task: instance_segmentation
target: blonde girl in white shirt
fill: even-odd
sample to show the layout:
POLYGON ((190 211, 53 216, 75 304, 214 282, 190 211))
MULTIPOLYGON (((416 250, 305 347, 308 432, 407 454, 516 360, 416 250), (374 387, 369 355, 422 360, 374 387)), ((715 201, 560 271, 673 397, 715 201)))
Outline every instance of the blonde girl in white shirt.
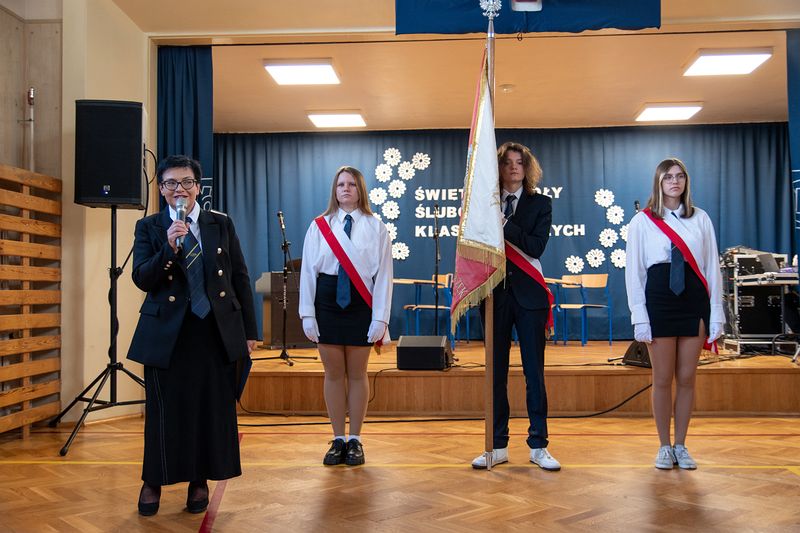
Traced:
MULTIPOLYGON (((683 239, 706 281, 708 290, 684 257, 683 265, 674 267, 683 271, 683 283, 677 280, 670 281, 670 272, 673 266, 673 243, 645 212, 638 213, 629 224, 626 254, 626 287, 635 339, 647 343, 652 366, 652 404, 660 445, 655 464, 658 469, 672 469, 675 464, 684 469, 694 469, 698 466, 688 453, 685 442, 693 404, 698 359, 704 344, 715 341, 723 332, 722 280, 715 232, 708 214, 692 204, 689 174, 683 162, 676 158, 668 158, 659 163, 655 172, 652 192, 646 207, 654 217, 663 221, 683 239), (674 416, 674 447, 670 439, 670 424, 673 411, 672 385, 675 381, 674 416)), ((679 257, 674 262, 682 264, 679 257)))
POLYGON ((390 317, 393 273, 390 238, 386 227, 370 210, 364 177, 358 169, 344 165, 334 175, 328 208, 321 216, 355 267, 367 290, 372 292, 372 308, 368 305, 349 277, 341 278, 339 261, 323 235, 316 220, 311 223, 304 240, 301 270, 299 310, 306 336, 317 344, 324 367, 324 395, 334 437, 323 461, 324 465, 359 465, 365 462, 360 432, 366 413, 369 394, 367 367, 371 346, 379 340, 388 340, 387 329, 390 317), (345 437, 345 421, 348 410, 350 415, 349 438, 345 437))

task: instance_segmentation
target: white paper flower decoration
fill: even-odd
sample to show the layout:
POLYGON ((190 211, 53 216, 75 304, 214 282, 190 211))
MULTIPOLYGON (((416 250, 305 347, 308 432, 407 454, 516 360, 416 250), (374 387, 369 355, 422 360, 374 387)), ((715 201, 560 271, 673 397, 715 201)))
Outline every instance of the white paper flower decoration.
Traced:
POLYGON ((611 262, 615 267, 620 268, 624 268, 626 261, 626 251, 623 249, 615 249, 611 254, 611 262))
POLYGON ((430 159, 429 155, 425 153, 418 152, 413 155, 412 160, 412 165, 418 170, 423 170, 427 169, 430 164, 430 159))
POLYGON ((389 184, 388 189, 389 195, 395 198, 399 198, 405 193, 406 189, 406 185, 403 181, 399 180, 394 180, 389 184))
POLYGON ((376 179, 380 182, 386 182, 390 180, 392 176, 392 168, 388 164, 382 163, 377 166, 375 170, 376 179))
POLYGON ((390 200, 385 202, 382 206, 381 212, 386 218, 390 220, 394 220, 399 217, 400 211, 398 204, 394 200, 390 200))
POLYGON ((382 220, 382 218, 380 214, 373 212, 373 216, 379 220, 383 221, 382 220))
POLYGON ((396 166, 400 162, 401 158, 401 152, 396 148, 392 147, 385 150, 384 155, 384 159, 388 164, 392 166, 396 166))
POLYGON ((618 239, 618 235, 615 229, 607 228, 602 230, 598 238, 599 241, 602 246, 608 248, 612 247, 616 243, 618 239))
POLYGON ((387 198, 387 193, 385 189, 378 187, 380 188, 375 188, 371 190, 369 194, 369 198, 371 203, 377 205, 383 204, 387 198))
POLYGON ((394 241, 396 239, 397 235, 397 228, 395 224, 391 222, 387 222, 385 226, 390 237, 390 240, 394 241))
POLYGON ((402 242, 392 243, 392 255, 393 259, 398 260, 404 260, 408 258, 410 253, 408 246, 402 242))
POLYGON ((405 161, 400 164, 398 170, 398 174, 401 178, 405 180, 409 180, 413 178, 415 174, 415 170, 411 162, 405 161))
POLYGON ((609 207, 613 204, 615 197, 613 192, 607 189, 599 189, 595 194, 595 202, 601 206, 605 208, 609 207))
POLYGON ((586 259, 590 266, 594 268, 597 268, 602 265, 605 260, 605 256, 604 252, 600 249, 593 249, 586 253, 586 259))
POLYGON ((619 224, 623 221, 624 217, 624 210, 621 206, 613 205, 607 209, 606 215, 609 222, 615 224, 619 224))
POLYGON ((620 235, 622 239, 626 242, 627 242, 628 232, 628 226, 627 224, 620 227, 620 235))
POLYGON ((565 265, 567 270, 573 274, 577 274, 581 272, 584 267, 584 263, 583 259, 574 255, 570 255, 565 261, 565 265))

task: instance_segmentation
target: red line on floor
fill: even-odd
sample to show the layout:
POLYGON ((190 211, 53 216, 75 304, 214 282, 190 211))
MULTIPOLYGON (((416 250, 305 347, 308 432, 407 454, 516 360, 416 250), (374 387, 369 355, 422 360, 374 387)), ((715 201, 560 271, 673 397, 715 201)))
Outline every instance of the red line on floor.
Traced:
MULTIPOLYGON (((199 529, 199 533, 211 533, 218 511, 221 502, 227 485, 227 480, 222 480, 217 482, 203 521, 199 529)), ((244 435, 239 432, 239 443, 241 444, 244 435)))

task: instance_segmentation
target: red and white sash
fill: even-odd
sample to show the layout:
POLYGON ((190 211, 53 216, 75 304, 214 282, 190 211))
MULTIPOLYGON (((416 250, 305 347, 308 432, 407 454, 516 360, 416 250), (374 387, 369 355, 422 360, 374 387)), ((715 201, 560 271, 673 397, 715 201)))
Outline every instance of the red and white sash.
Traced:
MULTIPOLYGON (((697 262, 688 246, 683 240, 663 219, 659 219, 655 217, 649 207, 642 211, 669 239, 681 252, 687 262, 703 284, 710 298, 710 294, 707 281, 700 269, 697 262)), ((716 340, 710 344, 705 340, 703 348, 714 353, 719 353, 716 340)), ((710 325, 706 324, 707 329, 710 325)))
POLYGON ((523 252, 517 247, 506 240, 505 243, 505 253, 507 258, 540 285, 546 292, 549 304, 546 327, 549 332, 554 326, 552 308, 554 302, 554 297, 547 284, 541 271, 541 264, 539 260, 530 257, 523 252))
MULTIPOLYGON (((374 283, 371 277, 366 274, 367 270, 360 258, 360 254, 354 247, 351 241, 341 228, 332 229, 328 222, 323 216, 318 216, 315 221, 321 233, 363 300, 372 308, 372 291, 374 283)), ((378 347, 390 340, 387 326, 383 339, 374 343, 378 347)))

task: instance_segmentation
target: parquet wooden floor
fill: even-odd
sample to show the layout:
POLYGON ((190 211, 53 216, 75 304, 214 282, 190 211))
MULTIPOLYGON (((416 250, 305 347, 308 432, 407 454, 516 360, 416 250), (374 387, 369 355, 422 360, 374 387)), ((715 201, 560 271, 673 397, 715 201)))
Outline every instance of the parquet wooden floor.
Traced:
POLYGON ((712 531, 800 531, 800 418, 695 418, 687 445, 699 463, 698 471, 658 471, 651 466, 658 444, 650 418, 609 418, 550 420, 551 452, 564 464, 561 473, 546 472, 528 462, 524 420, 513 419, 509 462, 490 471, 474 471, 468 464, 483 448, 483 421, 384 423, 378 419, 366 425, 363 434, 367 464, 362 467, 323 467, 320 463, 330 437, 324 418, 240 418, 243 424, 282 424, 242 428, 243 477, 227 481, 224 491, 212 481, 211 491, 222 497, 211 528, 206 517, 183 512, 186 485, 168 487, 163 491, 161 509, 156 517, 140 518, 136 513, 142 446, 142 420, 138 418, 91 424, 80 432, 67 457, 57 456, 68 430, 35 429, 29 441, 0 436, 0 532, 216 531, 220 532, 295 531, 451 532, 456 531, 712 531))

